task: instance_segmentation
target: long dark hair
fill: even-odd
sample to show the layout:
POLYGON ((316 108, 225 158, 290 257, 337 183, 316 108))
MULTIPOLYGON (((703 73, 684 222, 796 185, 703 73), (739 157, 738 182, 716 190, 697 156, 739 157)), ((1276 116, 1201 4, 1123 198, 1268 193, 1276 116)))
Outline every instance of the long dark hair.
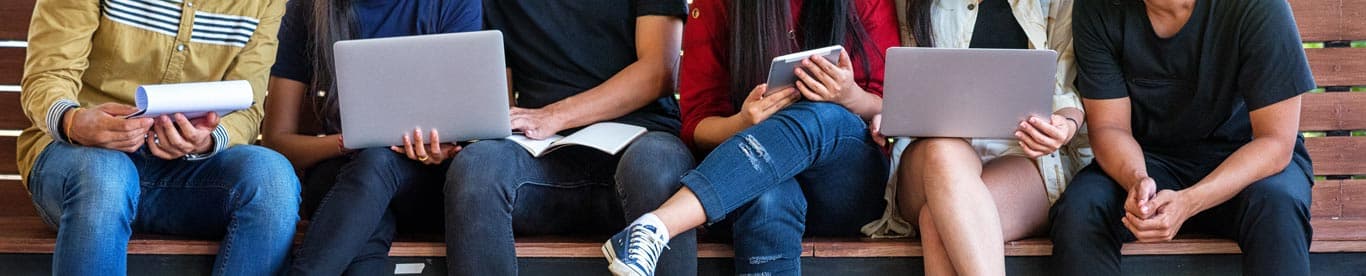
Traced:
POLYGON ((911 39, 915 46, 920 47, 934 47, 933 32, 931 13, 933 0, 907 0, 906 11, 906 21, 910 26, 911 39))
MULTIPOLYGON (((791 22, 791 10, 789 0, 730 0, 728 7, 728 14, 730 27, 728 65, 731 81, 730 93, 733 106, 737 111, 753 86, 765 81, 770 63, 774 57, 798 51, 833 45, 845 45, 852 59, 859 60, 864 72, 868 72, 870 67, 868 60, 870 54, 881 56, 881 51, 874 49, 870 51, 869 47, 875 48, 862 25, 851 0, 805 0, 802 4, 798 22, 791 22), (792 35, 787 32, 793 26, 800 27, 792 35)), ((859 82, 866 85, 867 77, 859 82)))
POLYGON ((352 30, 354 22, 353 17, 352 0, 313 0, 310 27, 310 37, 308 45, 311 57, 313 76, 309 84, 309 91, 326 91, 321 97, 309 94, 305 96, 311 99, 312 110, 321 127, 328 133, 340 133, 340 128, 332 47, 335 42, 353 38, 352 30))

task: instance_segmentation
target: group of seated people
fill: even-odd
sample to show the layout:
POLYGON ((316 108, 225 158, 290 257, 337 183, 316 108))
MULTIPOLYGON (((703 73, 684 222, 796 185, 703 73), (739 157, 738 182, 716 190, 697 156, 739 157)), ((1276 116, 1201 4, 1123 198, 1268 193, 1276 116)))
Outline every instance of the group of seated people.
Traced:
POLYGON ((133 232, 221 239, 214 275, 377 275, 394 273, 388 254, 396 232, 444 233, 447 269, 452 275, 516 275, 515 237, 539 235, 614 235, 602 246, 610 271, 619 275, 696 275, 698 229, 733 242, 735 272, 758 275, 799 275, 803 236, 920 237, 926 275, 1005 275, 1004 241, 1047 235, 1053 241, 1052 267, 1058 275, 1114 275, 1119 272, 1121 243, 1168 241, 1179 233, 1203 233, 1235 239, 1243 252, 1244 273, 1256 275, 1307 275, 1309 268, 1311 166, 1297 131, 1301 94, 1315 87, 1288 3, 1281 0, 693 0, 300 0, 220 1, 172 0, 38 0, 32 23, 21 94, 23 110, 33 124, 18 138, 19 169, 42 219, 58 231, 52 269, 58 275, 124 275, 127 243, 133 232), (443 144, 436 130, 415 129, 392 148, 343 148, 331 45, 344 40, 487 30, 503 32, 510 85, 516 93, 510 124, 535 140, 606 120, 640 126, 650 130, 617 155, 571 147, 537 159, 507 139, 443 144), (1052 115, 1020 121, 1014 139, 883 137, 880 133, 883 79, 886 48, 905 47, 1048 49, 1058 52, 1052 115), (129 118, 137 85, 242 79, 251 82, 256 102, 250 109, 201 117, 129 118), (796 87, 770 91, 762 84, 774 56, 832 45, 847 48, 835 63, 816 57, 801 62, 796 87), (297 247, 294 240, 301 213, 312 215, 297 247))

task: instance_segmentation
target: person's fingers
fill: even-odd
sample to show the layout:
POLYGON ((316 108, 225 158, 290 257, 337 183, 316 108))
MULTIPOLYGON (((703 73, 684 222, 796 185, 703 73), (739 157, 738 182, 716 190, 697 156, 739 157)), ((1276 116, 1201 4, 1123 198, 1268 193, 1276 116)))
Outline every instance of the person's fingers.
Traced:
POLYGON ((1139 185, 1141 198, 1138 201, 1140 211, 1144 218, 1152 217, 1152 212, 1156 210, 1150 207, 1150 200, 1156 196, 1156 188, 1154 178, 1146 177, 1140 181, 1139 185))
POLYGON ((839 87, 843 77, 842 74, 842 69, 824 58, 818 57, 813 58, 815 64, 819 66, 822 70, 822 76, 824 76, 828 79, 822 81, 829 81, 825 84, 830 87, 839 87))
POLYGON ((813 76, 814 73, 809 69, 804 69, 806 64, 810 61, 803 61, 803 67, 796 68, 794 69, 795 75, 799 80, 798 82, 805 85, 807 89, 813 94, 818 96, 807 95, 814 100, 824 98, 825 92, 824 86, 822 82, 813 76))
POLYGON ((1027 145, 1022 141, 1017 141, 1017 145, 1023 150, 1028 157, 1035 158, 1043 155, 1044 154, 1040 152, 1032 149, 1029 145, 1027 145))
POLYGON ((763 94, 767 91, 767 84, 761 84, 754 87, 746 98, 746 101, 751 101, 756 100, 762 98, 763 94))
POLYGON ((404 150, 398 146, 390 146, 389 148, 394 152, 400 154, 406 154, 404 150))
POLYGON ((173 116, 173 121, 181 137, 182 137, 189 141, 199 142, 200 136, 207 134, 205 130, 199 128, 181 113, 175 113, 173 116))
POLYGON ((853 67, 852 64, 852 60, 849 55, 847 51, 840 51, 840 55, 838 61, 839 62, 838 66, 841 68, 852 71, 853 67))
POLYGON ((129 115, 135 113, 139 111, 136 107, 112 102, 111 102, 98 105, 93 108, 111 116, 120 117, 129 115))
POLYGON ((157 143, 157 137, 153 136, 149 136, 146 143, 147 143, 149 151, 155 156, 159 158, 168 160, 170 159, 174 159, 176 155, 172 154, 166 150, 163 146, 157 143))
POLYGON ((463 150, 463 147, 457 144, 448 144, 445 148, 447 151, 445 155, 448 158, 452 158, 462 150, 463 150))
POLYGON ((840 88, 841 86, 835 75, 839 72, 838 69, 828 69, 818 64, 821 62, 829 63, 823 57, 813 56, 803 63, 808 69, 807 71, 822 84, 823 88, 826 88, 821 93, 828 96, 833 96, 834 90, 840 88))
POLYGON ((1063 130, 1052 124, 1048 121, 1035 117, 1031 117, 1026 121, 1036 129, 1042 134, 1054 140, 1060 141, 1066 138, 1066 134, 1063 133, 1063 130))
POLYGON ((415 139, 413 142, 414 147, 416 156, 418 157, 420 161, 425 161, 430 158, 430 156, 426 149, 426 142, 422 130, 419 128, 415 128, 414 131, 413 136, 415 139))
POLYGON ((414 151, 413 147, 412 139, 410 138, 410 134, 405 134, 403 137, 404 147, 405 153, 408 158, 412 160, 418 160, 418 158, 414 151))
POLYGON ((794 86, 798 92, 799 93, 804 95, 808 95, 808 97, 813 99, 814 100, 819 100, 819 96, 812 96, 815 95, 805 83, 801 81, 798 81, 794 86))
POLYGON ((446 151, 442 149, 442 144, 440 141, 439 135, 436 129, 432 129, 430 135, 431 135, 430 146, 429 152, 431 157, 428 159, 429 164, 438 164, 447 158, 446 154, 445 156, 446 151))
POLYGON ((511 107, 510 112, 511 115, 519 115, 524 113, 528 110, 522 108, 516 107, 511 107))
POLYGON ((1021 130, 1017 130, 1015 133, 1016 138, 1020 141, 1023 148, 1029 149, 1038 152, 1045 152, 1043 153, 1051 152, 1047 147, 1040 142, 1035 140, 1035 138, 1025 133, 1021 130))
POLYGON ((139 129, 145 129, 153 127, 155 124, 155 118, 135 118, 125 119, 114 117, 104 117, 99 120, 103 123, 106 123, 109 129, 120 131, 129 131, 139 129))
POLYGON ((213 111, 207 113, 202 117, 190 120, 193 125, 198 128, 202 130, 206 129, 211 130, 217 127, 221 119, 219 115, 215 112, 211 112, 213 111))
POLYGON ((1021 122, 1019 126, 1019 130, 1031 138, 1031 140, 1035 142, 1036 146, 1041 146, 1044 148, 1035 148, 1037 150, 1050 152, 1058 146, 1057 140, 1044 134, 1035 126, 1027 122, 1021 122))
POLYGON ((798 94, 809 99, 813 101, 823 101, 824 96, 818 93, 804 82, 802 81, 798 81, 795 86, 801 89, 794 89, 798 94))
POLYGON ((167 153, 187 153, 192 151, 194 147, 194 144, 189 142, 185 137, 181 135, 181 130, 177 129, 176 124, 171 116, 163 115, 158 117, 159 132, 158 136, 160 144, 167 147, 167 153))

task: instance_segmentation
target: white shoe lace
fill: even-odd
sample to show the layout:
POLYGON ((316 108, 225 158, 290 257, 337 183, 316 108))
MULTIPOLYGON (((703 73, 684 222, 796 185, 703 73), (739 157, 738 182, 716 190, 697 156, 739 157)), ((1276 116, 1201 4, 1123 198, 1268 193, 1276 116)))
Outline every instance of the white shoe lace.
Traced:
POLYGON ((668 244, 654 232, 642 226, 637 226, 633 228, 628 242, 627 259, 633 261, 649 275, 652 275, 657 263, 657 259, 663 249, 668 249, 668 244))

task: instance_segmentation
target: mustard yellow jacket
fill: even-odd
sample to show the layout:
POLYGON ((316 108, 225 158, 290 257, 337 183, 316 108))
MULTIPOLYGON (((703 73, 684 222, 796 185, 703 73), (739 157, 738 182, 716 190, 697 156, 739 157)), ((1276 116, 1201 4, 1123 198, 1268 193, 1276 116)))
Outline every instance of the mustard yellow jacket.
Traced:
POLYGON ((23 131, 18 140, 18 167, 26 183, 34 162, 48 144, 65 142, 59 127, 63 112, 77 106, 90 106, 110 102, 133 105, 136 86, 147 84, 234 80, 248 80, 254 89, 255 102, 251 108, 225 115, 214 133, 214 153, 233 145, 250 143, 256 139, 263 112, 263 104, 269 70, 275 59, 279 23, 284 12, 285 0, 38 0, 30 27, 25 69, 22 81, 21 104, 32 125, 23 131))

